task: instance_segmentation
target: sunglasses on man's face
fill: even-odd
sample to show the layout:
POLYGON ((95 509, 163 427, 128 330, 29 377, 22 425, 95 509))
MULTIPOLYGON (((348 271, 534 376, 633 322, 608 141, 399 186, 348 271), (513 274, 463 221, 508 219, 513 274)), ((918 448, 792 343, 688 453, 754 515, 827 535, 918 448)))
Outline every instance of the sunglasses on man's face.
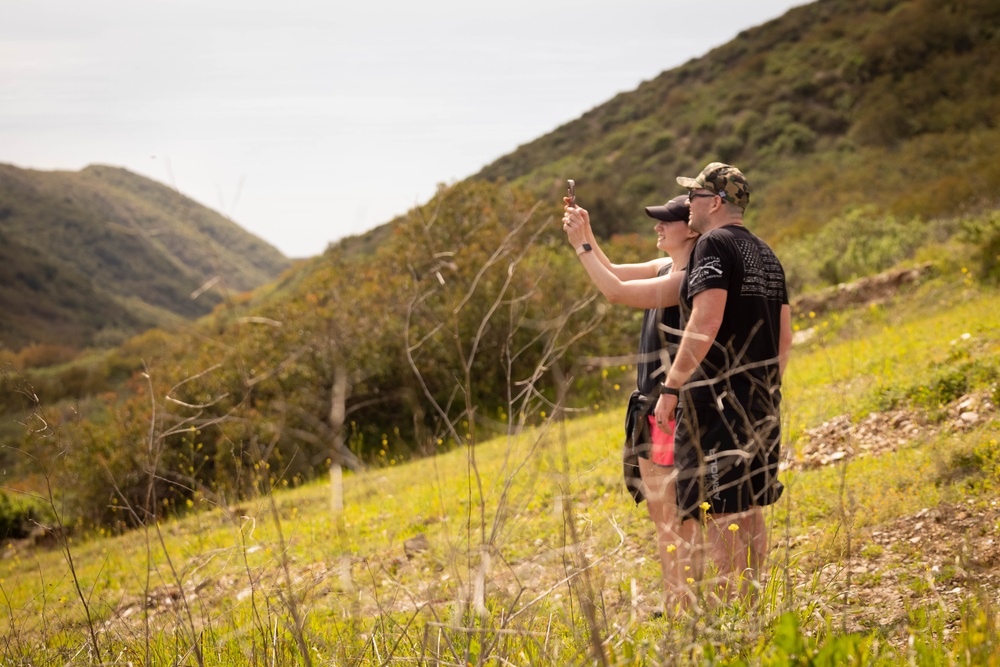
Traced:
POLYGON ((692 191, 688 194, 687 200, 690 205, 694 198, 703 197, 714 197, 719 196, 713 193, 696 193, 692 191))

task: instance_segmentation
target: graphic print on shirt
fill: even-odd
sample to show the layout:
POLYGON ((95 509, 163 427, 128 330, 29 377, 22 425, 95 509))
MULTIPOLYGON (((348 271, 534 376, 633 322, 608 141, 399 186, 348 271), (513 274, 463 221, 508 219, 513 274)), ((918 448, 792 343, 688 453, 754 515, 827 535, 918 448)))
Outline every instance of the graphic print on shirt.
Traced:
POLYGON ((689 280, 690 290, 694 292, 700 291, 702 284, 707 281, 724 275, 721 258, 717 256, 709 256, 697 260, 697 266, 691 267, 689 280))
POLYGON ((741 296, 759 297, 771 300, 782 300, 784 285, 784 275, 780 262, 771 250, 766 245, 747 239, 736 239, 735 242, 743 259, 745 273, 743 283, 741 287, 741 296))

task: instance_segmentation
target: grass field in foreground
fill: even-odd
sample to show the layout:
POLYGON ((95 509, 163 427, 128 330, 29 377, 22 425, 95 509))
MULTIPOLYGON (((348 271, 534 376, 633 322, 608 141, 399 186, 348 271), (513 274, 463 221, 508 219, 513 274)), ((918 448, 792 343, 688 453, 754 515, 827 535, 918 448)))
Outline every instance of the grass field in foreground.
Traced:
POLYGON ((769 512, 774 540, 767 583, 757 609, 730 606, 669 622, 652 618, 660 589, 652 524, 620 484, 621 404, 571 421, 549 420, 537 429, 429 458, 345 476, 343 521, 332 516, 330 484, 316 483, 223 509, 204 501, 189 516, 123 535, 72 537, 52 548, 6 545, 0 565, 0 665, 169 664, 241 665, 302 664, 652 664, 702 662, 716 664, 995 664, 1000 648, 994 573, 1000 563, 961 558, 983 540, 1000 541, 997 489, 1000 484, 1000 429, 995 411, 964 428, 955 427, 947 406, 972 393, 997 403, 1000 306, 996 291, 939 279, 882 304, 799 324, 817 327, 817 336, 795 351, 785 386, 784 420, 792 459, 810 429, 839 414, 858 419, 881 410, 908 409, 926 419, 920 433, 879 456, 846 458, 837 465, 785 472, 786 494, 769 512), (971 526, 949 545, 954 558, 930 564, 938 544, 880 538, 924 522, 914 516, 933 508, 946 508, 971 526), (423 535, 425 549, 408 557, 403 542, 423 535))

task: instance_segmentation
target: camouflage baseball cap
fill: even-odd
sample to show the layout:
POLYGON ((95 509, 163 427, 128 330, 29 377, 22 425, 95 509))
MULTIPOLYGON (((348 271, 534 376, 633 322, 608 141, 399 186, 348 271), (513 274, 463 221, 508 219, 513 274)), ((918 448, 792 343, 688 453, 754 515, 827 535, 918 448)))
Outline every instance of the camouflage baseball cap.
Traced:
POLYGON ((739 169, 733 166, 717 162, 713 162, 706 166, 696 178, 678 177, 676 182, 689 190, 700 189, 707 189, 720 196, 723 200, 737 205, 745 210, 749 204, 750 198, 750 189, 747 179, 739 169))

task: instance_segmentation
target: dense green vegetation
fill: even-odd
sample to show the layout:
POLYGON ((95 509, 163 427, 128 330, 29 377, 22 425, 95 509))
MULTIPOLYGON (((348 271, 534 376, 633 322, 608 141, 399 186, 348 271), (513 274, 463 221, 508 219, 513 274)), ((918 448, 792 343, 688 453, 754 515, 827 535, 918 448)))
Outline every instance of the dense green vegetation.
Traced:
POLYGON ((109 347, 144 328, 202 315, 224 299, 225 292, 218 287, 192 300, 192 294, 217 275, 224 279, 220 286, 240 293, 274 279, 290 264, 277 250, 238 227, 235 223, 160 184, 118 168, 91 166, 79 172, 39 172, 0 164, 0 278, 0 309, 5 314, 0 325, 0 346, 16 351, 31 343, 72 345, 78 349, 91 345, 109 347))
MULTIPOLYGON (((300 484, 323 472, 332 460, 356 468, 363 462, 402 460, 446 450, 542 421, 558 401, 572 411, 603 403, 635 382, 624 361, 634 344, 638 312, 607 306, 593 291, 558 231, 554 207, 540 208, 519 189, 469 182, 442 191, 431 203, 412 212, 372 255, 345 254, 334 249, 257 296, 233 300, 187 332, 150 331, 111 351, 44 368, 5 374, 0 403, 18 424, 35 411, 45 419, 43 432, 6 429, 30 457, 6 449, 1 456, 13 478, 37 475, 39 462, 51 460, 70 514, 86 524, 134 525, 140 518, 121 514, 115 503, 144 504, 150 489, 144 471, 155 465, 172 473, 158 476, 155 494, 161 511, 175 511, 199 496, 236 499, 278 482, 300 484), (336 418, 338 377, 343 388, 342 418, 336 418)), ((974 256, 981 239, 962 230, 995 231, 992 215, 939 224, 952 235, 945 241, 915 225, 861 225, 853 235, 838 231, 840 225, 854 228, 852 219, 831 223, 822 234, 789 255, 790 265, 824 267, 828 255, 845 275, 864 275, 914 259, 930 260, 931 275, 959 273, 988 284, 995 278, 995 259, 974 256)), ((624 261, 645 256, 649 240, 623 236, 608 244, 608 252, 624 261)), ((31 363, 31 347, 19 356, 23 365, 31 363)))
POLYGON ((111 336, 110 343, 117 343, 129 332, 149 324, 143 317, 98 288, 79 271, 60 261, 47 257, 39 250, 22 244, 0 230, 0 309, 5 314, 0 330, 3 344, 16 350, 31 343, 48 344, 91 342, 98 343, 111 336))

